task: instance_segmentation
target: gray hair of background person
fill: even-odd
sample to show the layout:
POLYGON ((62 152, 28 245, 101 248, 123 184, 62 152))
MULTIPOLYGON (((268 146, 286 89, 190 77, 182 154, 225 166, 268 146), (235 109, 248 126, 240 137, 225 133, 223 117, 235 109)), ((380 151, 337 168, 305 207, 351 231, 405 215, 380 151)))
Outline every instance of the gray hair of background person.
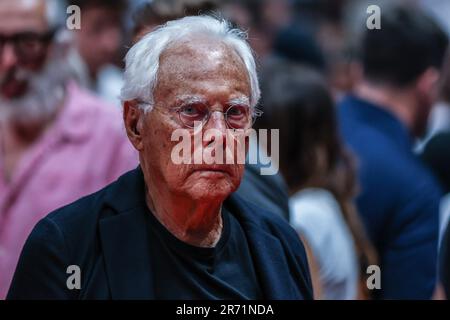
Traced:
POLYGON ((124 85, 121 91, 121 101, 126 101, 139 100, 148 103, 143 108, 145 112, 151 111, 154 102, 153 95, 153 90, 156 86, 160 55, 172 44, 179 41, 200 36, 207 36, 218 37, 227 45, 234 49, 242 60, 248 72, 251 87, 250 102, 252 108, 256 106, 260 98, 260 94, 255 61, 250 47, 245 40, 247 35, 240 30, 232 27, 226 20, 209 16, 191 16, 178 20, 170 21, 153 32, 146 35, 134 46, 130 50, 125 58, 126 66, 124 76, 124 85))
POLYGON ((67 15, 66 11, 67 9, 67 2, 64 0, 46 0, 46 14, 48 23, 51 29, 56 29, 64 25, 67 15))

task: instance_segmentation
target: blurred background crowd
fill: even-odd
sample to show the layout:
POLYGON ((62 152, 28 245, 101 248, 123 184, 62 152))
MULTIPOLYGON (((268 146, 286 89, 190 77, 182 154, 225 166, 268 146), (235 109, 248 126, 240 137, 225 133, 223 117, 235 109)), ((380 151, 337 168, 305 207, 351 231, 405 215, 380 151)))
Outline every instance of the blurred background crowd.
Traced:
POLYGON ((260 176, 254 166, 248 164, 246 175, 239 191, 249 199, 285 217, 298 232, 307 248, 315 295, 319 299, 441 299, 450 296, 450 235, 447 227, 450 214, 450 54, 447 49, 450 32, 450 0, 367 1, 363 0, 155 0, 0 0, 0 299, 5 298, 23 244, 35 224, 48 213, 83 196, 96 191, 138 165, 137 155, 128 142, 121 121, 119 96, 122 83, 123 59, 128 49, 143 36, 168 21, 188 15, 209 14, 220 15, 248 33, 248 39, 257 59, 262 99, 259 108, 265 113, 255 124, 256 129, 280 129, 280 173, 275 176, 260 176), (67 7, 76 4, 81 10, 81 29, 67 29, 67 7), (366 21, 374 14, 366 10, 371 4, 380 7, 380 29, 370 29, 366 21), (372 265, 379 266, 380 276, 366 270, 372 265))

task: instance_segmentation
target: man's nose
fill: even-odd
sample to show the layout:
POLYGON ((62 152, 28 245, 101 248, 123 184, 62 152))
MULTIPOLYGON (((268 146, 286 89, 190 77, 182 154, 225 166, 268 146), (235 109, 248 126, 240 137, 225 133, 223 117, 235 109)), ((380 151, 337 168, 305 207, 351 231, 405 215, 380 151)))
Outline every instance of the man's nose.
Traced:
POLYGON ((212 111, 209 120, 206 125, 206 129, 215 129, 220 131, 224 133, 226 132, 227 126, 225 115, 223 112, 219 111, 212 111))
POLYGON ((212 111, 208 121, 204 126, 204 130, 215 130, 214 134, 208 135, 209 139, 203 140, 204 147, 214 142, 219 142, 214 140, 220 136, 220 142, 226 144, 227 134, 227 126, 225 116, 222 112, 218 111, 212 111))
POLYGON ((14 49, 10 44, 5 44, 1 52, 0 53, 0 70, 3 71, 7 71, 16 66, 18 61, 18 59, 14 49))

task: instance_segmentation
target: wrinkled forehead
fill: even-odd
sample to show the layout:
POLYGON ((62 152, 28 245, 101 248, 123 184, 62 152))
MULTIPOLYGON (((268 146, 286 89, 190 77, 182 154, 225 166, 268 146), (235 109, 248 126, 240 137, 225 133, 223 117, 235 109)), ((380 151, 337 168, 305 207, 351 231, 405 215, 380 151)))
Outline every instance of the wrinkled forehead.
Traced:
POLYGON ((0 0, 0 32, 6 34, 14 34, 14 33, 31 31, 38 32, 45 32, 48 28, 48 24, 46 12, 46 0, 0 0))
POLYGON ((160 56, 158 76, 158 86, 169 86, 178 91, 188 90, 190 88, 208 85, 226 86, 235 91, 239 91, 249 97, 250 93, 250 81, 248 71, 243 61, 234 48, 220 39, 214 37, 202 36, 197 38, 193 37, 188 39, 183 40, 168 46, 160 56))
POLYGON ((178 56, 185 56, 197 60, 207 57, 211 61, 221 61, 225 59, 229 59, 238 61, 242 63, 242 61, 232 46, 219 37, 211 35, 197 34, 194 33, 184 39, 180 39, 168 45, 161 55, 160 60, 171 58, 178 56))

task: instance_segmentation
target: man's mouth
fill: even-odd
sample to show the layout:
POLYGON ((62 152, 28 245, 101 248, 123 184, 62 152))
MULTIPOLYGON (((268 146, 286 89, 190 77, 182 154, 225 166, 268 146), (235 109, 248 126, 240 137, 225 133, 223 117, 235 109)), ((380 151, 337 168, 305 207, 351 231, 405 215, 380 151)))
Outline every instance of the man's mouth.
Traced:
POLYGON ((225 165, 196 165, 193 170, 193 172, 207 172, 216 173, 231 174, 231 172, 230 168, 225 165))
POLYGON ((25 81, 19 81, 15 79, 5 79, 0 85, 0 91, 2 96, 7 99, 11 99, 18 98, 24 95, 27 89, 27 82, 25 81))

